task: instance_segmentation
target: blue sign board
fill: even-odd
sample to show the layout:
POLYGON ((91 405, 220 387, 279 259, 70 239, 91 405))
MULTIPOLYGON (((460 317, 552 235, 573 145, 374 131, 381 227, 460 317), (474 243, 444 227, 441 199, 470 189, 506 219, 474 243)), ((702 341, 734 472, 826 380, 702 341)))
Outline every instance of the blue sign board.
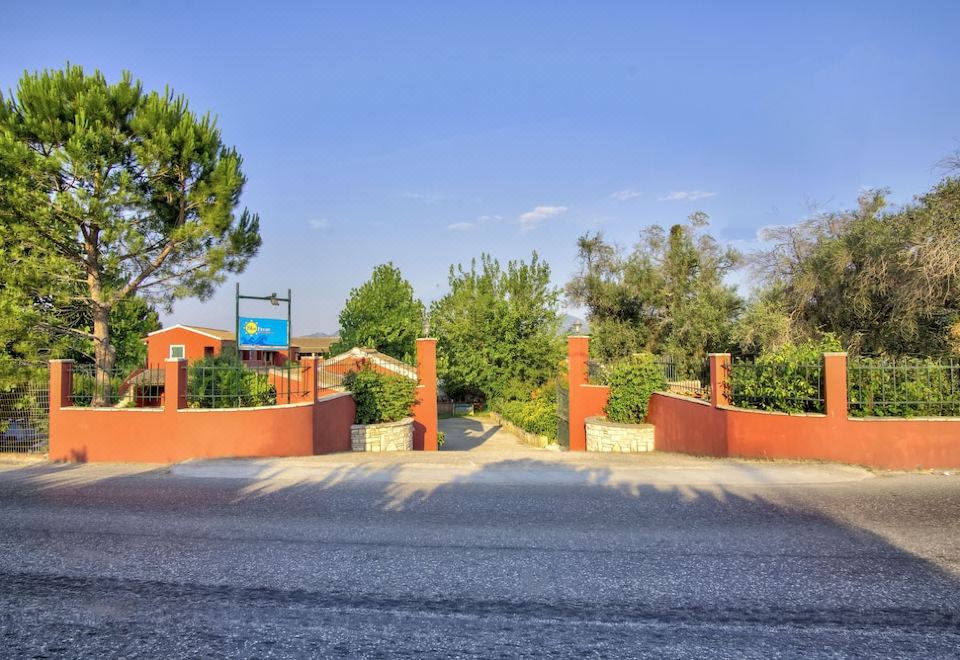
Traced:
POLYGON ((284 319, 277 319, 246 317, 239 317, 239 345, 240 349, 272 350, 285 349, 289 346, 289 333, 288 321, 284 319))

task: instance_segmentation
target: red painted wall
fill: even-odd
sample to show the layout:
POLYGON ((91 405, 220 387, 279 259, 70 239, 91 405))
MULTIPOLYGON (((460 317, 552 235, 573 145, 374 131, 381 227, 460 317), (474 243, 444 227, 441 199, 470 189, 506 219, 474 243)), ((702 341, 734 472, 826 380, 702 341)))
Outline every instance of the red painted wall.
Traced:
POLYGON ((222 348, 222 341, 187 329, 175 327, 165 331, 146 338, 148 350, 147 363, 151 366, 162 365, 169 356, 169 346, 174 345, 185 345, 185 357, 188 362, 203 359, 205 347, 212 347, 215 355, 219 355, 222 348))
POLYGON ((655 394, 651 400, 651 421, 655 426, 657 450, 716 456, 776 459, 824 460, 898 470, 949 468, 960 468, 960 418, 921 419, 852 419, 845 416, 813 415, 790 415, 723 407, 713 408, 691 399, 669 394, 655 394))
POLYGON ((302 456, 350 449, 350 426, 354 419, 354 402, 347 393, 304 403, 259 408, 202 410, 185 409, 186 362, 166 361, 167 405, 161 409, 98 409, 62 407, 62 403, 69 403, 70 391, 69 361, 51 362, 50 429, 50 459, 57 461, 74 461, 170 463, 194 458, 302 456))
POLYGON ((655 427, 655 450, 719 457, 728 456, 724 421, 708 403, 678 395, 660 394, 651 397, 648 419, 655 427))
POLYGON ((568 339, 569 433, 569 451, 586 451, 586 440, 585 421, 588 417, 602 415, 609 396, 609 388, 605 386, 590 385, 588 381, 589 337, 583 336, 572 336, 568 339))
POLYGON ((321 454, 351 451, 350 428, 355 419, 355 403, 352 397, 347 393, 335 393, 319 400, 314 406, 313 439, 313 454, 321 454))
MULTIPOLYGON (((904 419, 854 419, 847 416, 846 354, 829 353, 824 355, 824 392, 826 415, 792 415, 740 409, 729 406, 729 388, 725 382, 730 356, 721 354, 711 356, 711 404, 666 392, 651 396, 649 420, 655 427, 656 450, 722 457, 822 460, 901 470, 947 468, 960 468, 960 418, 904 419)), ((587 385, 588 337, 570 337, 568 342, 571 450, 582 450, 585 446, 585 418, 600 413, 606 401, 606 388, 587 385)))
POLYGON ((413 450, 438 451, 437 422, 437 399, 438 389, 436 373, 436 339, 428 338, 417 339, 416 347, 417 355, 417 372, 419 383, 416 392, 416 401, 413 407, 414 426, 413 431, 413 450))

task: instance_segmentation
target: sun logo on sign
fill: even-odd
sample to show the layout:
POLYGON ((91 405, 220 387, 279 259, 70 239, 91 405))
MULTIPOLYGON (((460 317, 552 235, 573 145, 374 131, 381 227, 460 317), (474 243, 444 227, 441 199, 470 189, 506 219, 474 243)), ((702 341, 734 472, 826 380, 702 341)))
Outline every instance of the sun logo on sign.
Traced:
POLYGON ((244 330, 247 335, 252 335, 256 334, 258 330, 258 326, 256 322, 252 321, 248 321, 244 326, 244 330))

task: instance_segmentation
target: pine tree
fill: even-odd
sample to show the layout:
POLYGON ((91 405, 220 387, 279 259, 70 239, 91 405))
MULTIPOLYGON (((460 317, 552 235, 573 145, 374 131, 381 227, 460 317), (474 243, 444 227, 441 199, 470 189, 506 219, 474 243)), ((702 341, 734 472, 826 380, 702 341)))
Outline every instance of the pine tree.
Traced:
POLYGON ((80 66, 67 65, 65 69, 23 75, 13 97, 0 100, 0 246, 6 265, 0 285, 0 307, 25 309, 21 320, 45 324, 58 331, 92 341, 98 378, 107 383, 117 357, 111 334, 111 313, 124 302, 138 296, 148 303, 170 308, 176 299, 192 296, 207 298, 228 273, 241 272, 260 246, 258 215, 236 211, 245 181, 238 152, 223 145, 215 120, 208 115, 199 117, 190 110, 186 100, 168 90, 147 93, 127 72, 113 85, 98 71, 88 76, 80 66), (92 323, 89 333, 69 318, 71 314, 88 314, 92 323))

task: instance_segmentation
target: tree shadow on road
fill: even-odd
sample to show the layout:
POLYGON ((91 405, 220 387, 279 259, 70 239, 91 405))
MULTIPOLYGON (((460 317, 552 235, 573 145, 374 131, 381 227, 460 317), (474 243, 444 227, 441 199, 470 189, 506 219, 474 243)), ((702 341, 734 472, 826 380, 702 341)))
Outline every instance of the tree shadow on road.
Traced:
MULTIPOLYGON (((717 483, 646 483, 623 480, 609 467, 553 462, 546 473, 543 463, 526 458, 478 464, 473 472, 444 475, 440 469, 428 480, 415 481, 402 464, 350 463, 326 470, 320 479, 280 480, 265 467, 254 479, 185 478, 159 468, 132 475, 111 475, 108 468, 34 466, 8 471, 2 484, 6 507, 0 516, 6 529, 17 528, 32 508, 51 502, 78 521, 95 514, 105 553, 113 541, 113 516, 142 515, 144 541, 127 557, 110 559, 139 580, 164 581, 178 564, 218 571, 207 550, 182 541, 203 532, 204 538, 243 540, 253 529, 272 552, 239 546, 231 575, 243 583, 266 583, 281 604, 296 589, 299 606, 315 597, 317 606, 398 610, 413 616, 498 616, 518 619, 516 636, 533 640, 531 628, 595 622, 599 638, 614 635, 617 625, 643 625, 649 648, 668 651, 670 638, 693 626, 719 649, 734 653, 751 649, 750 629, 788 630, 797 647, 779 649, 785 653, 824 650, 824 640, 841 639, 843 631, 857 631, 844 650, 868 654, 941 653, 960 638, 960 581, 938 557, 925 557, 907 540, 876 525, 876 506, 896 508, 904 498, 867 482, 844 492, 844 486, 752 486, 717 483), (310 568, 328 576, 326 586, 303 587, 315 580, 310 568)), ((568 650, 617 652, 617 646, 582 646, 568 650)), ((458 639, 445 639, 443 647, 456 655, 458 639)), ((925 534, 935 522, 914 521, 925 534)), ((941 551, 955 561, 955 545, 941 551)), ((957 502, 957 489, 940 494, 957 502)), ((743 469, 756 482, 757 467, 743 469)), ((193 580, 226 579, 216 574, 193 580)))

